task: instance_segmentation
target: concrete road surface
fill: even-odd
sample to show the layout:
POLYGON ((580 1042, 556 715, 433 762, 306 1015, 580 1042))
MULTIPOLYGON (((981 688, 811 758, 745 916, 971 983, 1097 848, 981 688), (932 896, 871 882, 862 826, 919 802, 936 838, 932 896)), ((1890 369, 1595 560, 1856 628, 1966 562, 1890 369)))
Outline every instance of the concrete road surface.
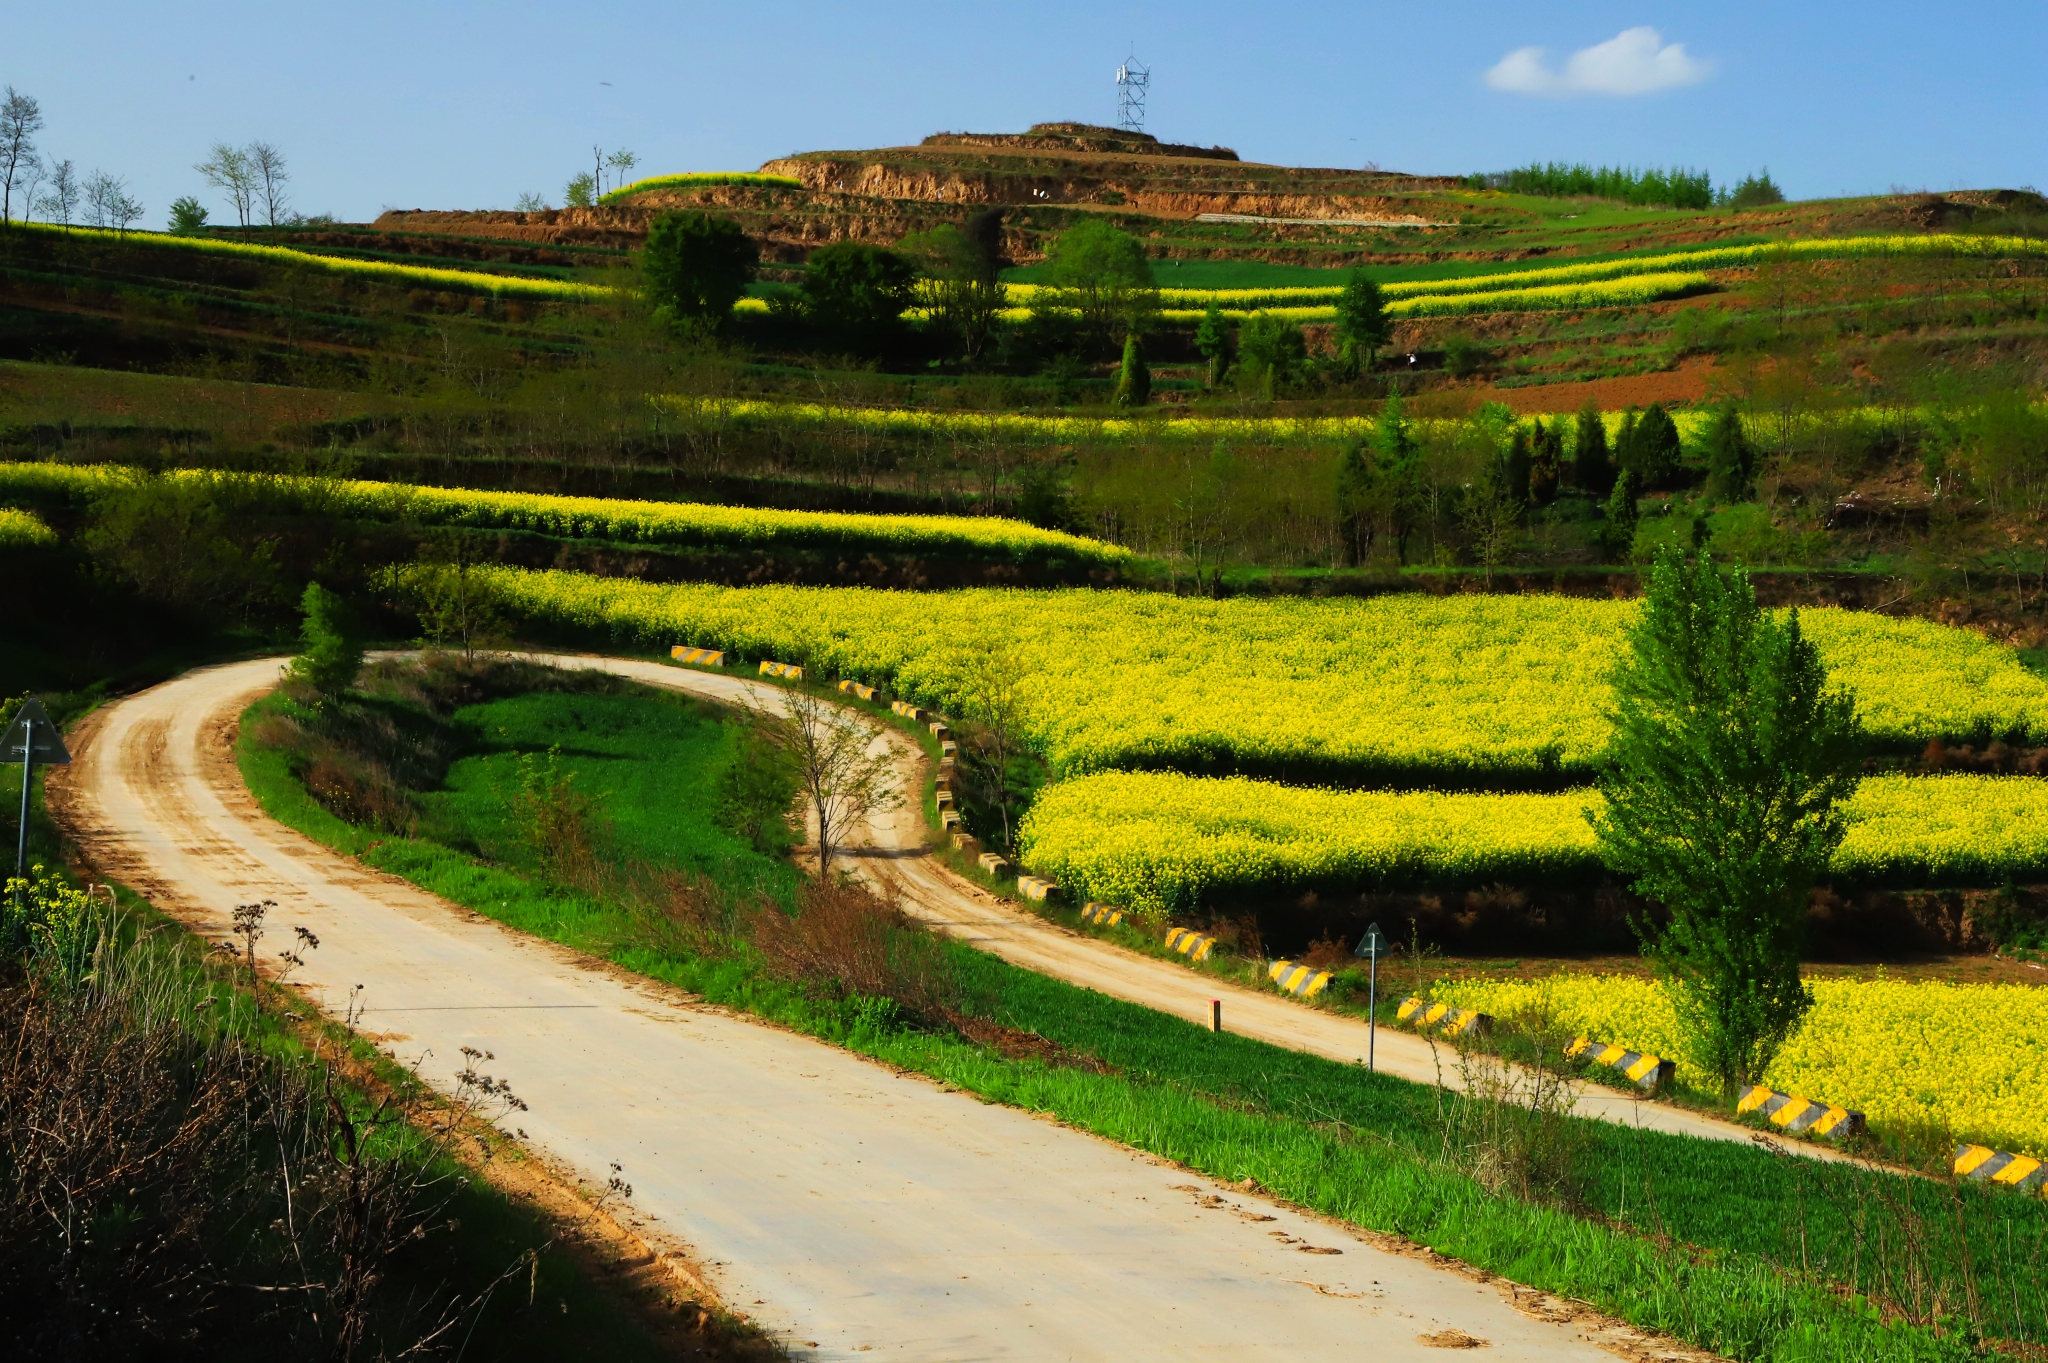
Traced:
MULTIPOLYGON (((954 1093, 822 1044, 710 1008, 519 933, 325 849, 263 816, 241 782, 230 751, 239 712, 277 681, 278 658, 200 670, 100 710, 74 735, 75 766, 53 774, 52 806, 101 872, 129 883, 206 937, 225 938, 233 905, 272 898, 274 940, 303 924, 322 941, 293 981, 337 1017, 359 984, 362 1024, 434 1084, 451 1090, 464 1045, 496 1053, 488 1067, 531 1105, 517 1120, 534 1148, 601 1184, 616 1160, 635 1189, 635 1211, 691 1247, 730 1306, 754 1317, 806 1358, 1033 1359, 1294 1358, 1333 1351, 1387 1360, 1432 1358, 1470 1336, 1495 1359, 1595 1359, 1659 1348, 1619 1327, 1509 1303, 1511 1290, 1370 1245, 1331 1224, 1028 1114, 954 1093)), ((1168 985, 1163 965, 997 911, 933 870, 901 873, 926 911, 1013 958, 1108 989, 1130 971, 1144 983, 1112 991, 1181 1008, 1214 990, 1190 976, 1168 985)), ((603 662, 613 670, 729 700, 749 684, 645 663, 603 662)), ((1301 1045, 1319 1016, 1298 1007, 1282 1032, 1301 1045)), ((1326 1038, 1308 1047, 1349 1057, 1348 1043, 1326 1038)), ((882 837, 918 834, 914 811, 882 837)), ((1267 1015, 1240 1008, 1240 1027, 1267 1015)))

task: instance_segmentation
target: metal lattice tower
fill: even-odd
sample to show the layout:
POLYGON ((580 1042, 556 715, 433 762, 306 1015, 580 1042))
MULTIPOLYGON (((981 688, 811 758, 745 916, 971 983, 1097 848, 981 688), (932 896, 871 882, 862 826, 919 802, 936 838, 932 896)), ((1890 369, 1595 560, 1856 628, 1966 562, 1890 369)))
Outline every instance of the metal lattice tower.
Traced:
POLYGON ((1118 89, 1118 109, 1117 126, 1120 130, 1143 133, 1150 74, 1149 68, 1139 63, 1133 55, 1117 68, 1115 78, 1118 89))

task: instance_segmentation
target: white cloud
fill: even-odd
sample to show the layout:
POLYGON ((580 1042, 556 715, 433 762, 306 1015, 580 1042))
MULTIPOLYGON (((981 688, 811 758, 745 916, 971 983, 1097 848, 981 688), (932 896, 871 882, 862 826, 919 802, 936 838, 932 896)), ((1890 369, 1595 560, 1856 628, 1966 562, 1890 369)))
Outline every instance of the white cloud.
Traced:
POLYGON ((1537 95, 1564 96, 1579 94, 1638 95, 1704 81, 1712 72, 1712 63, 1691 58, 1681 43, 1664 45, 1657 30, 1646 25, 1626 30, 1608 41, 1574 52, 1559 71, 1545 64, 1546 50, 1538 46, 1515 49, 1486 73, 1487 84, 1498 90, 1537 95))

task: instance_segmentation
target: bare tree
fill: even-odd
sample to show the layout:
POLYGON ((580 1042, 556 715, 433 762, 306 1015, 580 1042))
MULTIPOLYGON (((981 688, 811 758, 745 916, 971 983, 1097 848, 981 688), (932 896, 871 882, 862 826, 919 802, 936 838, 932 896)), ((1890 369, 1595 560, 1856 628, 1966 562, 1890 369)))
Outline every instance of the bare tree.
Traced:
POLYGON ((606 164, 614 169, 613 183, 614 189, 620 188, 628 183, 628 175, 638 163, 638 157, 630 151, 621 149, 612 153, 606 158, 606 164))
POLYGON ((129 194, 125 179, 96 170, 85 182, 84 193, 88 221, 96 227, 111 228, 122 233, 145 212, 144 206, 129 194))
POLYGON ((255 197, 261 202, 269 226, 278 227, 281 215, 288 215, 289 207, 285 197, 284 186, 290 178, 282 151, 267 142, 254 141, 243 151, 254 180, 255 197))
POLYGON ((1013 647, 991 642, 966 654, 963 667, 966 706, 976 725, 971 738, 972 760, 969 770, 982 803, 997 808, 1003 827, 1002 851, 1013 851, 1011 765, 1024 752, 1020 738, 1026 719, 1026 705, 1020 680, 1025 666, 1013 647))
POLYGON ((9 84, 0 100, 0 222, 11 222, 12 194, 17 180, 36 158, 34 135, 45 125, 38 101, 17 91, 9 84))
POLYGON ((80 204, 81 190, 73 162, 67 159, 50 167, 48 171, 50 190, 36 199, 34 206, 41 213, 46 221, 69 225, 80 204))
POLYGON ((253 206, 258 190, 257 173, 246 152, 223 142, 214 144, 207 158, 194 167, 210 184, 228 195, 236 211, 240 225, 246 229, 250 224, 253 206))
POLYGON ((24 203, 23 222, 29 221, 32 213, 41 203, 37 190, 49 175, 50 167, 37 156, 31 156, 24 161, 20 172, 24 203))
POLYGON ((876 743, 877 731, 851 712, 803 691, 786 691, 780 715, 764 705, 752 707, 759 730, 788 763, 812 809, 818 828, 819 878, 828 878, 831 860, 852 828, 868 817, 900 806, 901 798, 894 786, 890 754, 876 743))

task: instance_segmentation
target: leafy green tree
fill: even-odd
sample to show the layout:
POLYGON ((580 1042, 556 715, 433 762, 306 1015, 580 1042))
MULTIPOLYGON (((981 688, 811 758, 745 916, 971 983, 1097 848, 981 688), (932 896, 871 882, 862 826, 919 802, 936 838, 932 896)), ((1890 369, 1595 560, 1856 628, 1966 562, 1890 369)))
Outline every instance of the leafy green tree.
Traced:
POLYGON ((1646 491, 1670 489, 1675 483, 1679 472, 1682 443, 1676 424, 1660 403, 1653 403, 1638 416, 1625 421, 1617 446, 1618 463, 1636 472, 1640 486, 1646 491))
POLYGON ((1809 893, 1845 834, 1841 808, 1859 783, 1866 743, 1851 693, 1829 685, 1826 668, 1800 628, 1796 610, 1781 620, 1761 610, 1746 576, 1667 550, 1655 562, 1627 657, 1614 676, 1614 728, 1599 777, 1604 806, 1593 820, 1602 859, 1645 897, 1669 909, 1668 925, 1636 920, 1645 953, 1670 990, 1700 1059, 1731 1098, 1740 1084, 1757 1081, 1813 1003, 1798 971, 1809 893))
POLYGON ((1727 193, 1726 206, 1738 210, 1775 205, 1785 202, 1786 196, 1773 180, 1767 168, 1757 175, 1745 176, 1732 191, 1727 193))
POLYGON ((897 250, 918 265, 921 275, 917 293, 937 326, 956 333, 970 364, 980 355, 1007 300, 1001 281, 1001 209, 978 210, 962 229, 949 223, 899 241, 897 250))
POLYGON ((1406 418, 1399 394, 1392 395, 1383 403, 1369 439, 1353 442, 1339 457, 1336 500, 1342 549, 1349 566, 1366 564, 1383 532, 1393 540, 1397 561, 1405 562, 1408 541, 1424 509, 1421 477, 1422 451, 1406 418))
POLYGON ((1533 465, 1530 437, 1527 428, 1517 425, 1513 431, 1499 469, 1501 488, 1518 505, 1525 506, 1529 503, 1533 465))
POLYGON ((1710 494, 1721 501, 1737 501, 1748 497, 1755 471, 1755 451, 1746 434, 1742 418, 1735 401, 1725 401, 1716 408, 1704 437, 1710 494))
POLYGON ((1269 400, 1297 382, 1307 364, 1306 339, 1300 325, 1289 318, 1260 310, 1244 319, 1238 328, 1236 346, 1240 359, 1239 370, 1244 382, 1254 386, 1269 400))
POLYGON ((1208 305, 1197 327, 1195 338, 1196 348, 1207 362, 1207 386, 1214 388, 1219 384, 1230 362, 1233 346, 1233 330, 1228 320, 1224 316, 1218 303, 1212 300, 1208 305))
POLYGON ((1611 559, 1624 563, 1631 553, 1638 525, 1639 482, 1633 470, 1624 468, 1616 478, 1607 501, 1601 535, 1602 545, 1611 559))
POLYGON ((1150 373, 1144 358, 1142 343, 1137 333, 1133 332, 1126 335, 1123 354, 1113 398, 1113 406, 1120 408, 1135 408, 1144 406, 1149 402, 1151 383, 1150 373))
POLYGON ((172 235, 189 236, 197 235, 206 225, 208 210, 191 196, 181 196, 170 204, 169 230, 172 235))
POLYGON ((1384 344, 1389 333, 1389 323, 1385 311, 1385 299, 1380 286, 1368 276, 1364 266, 1353 266, 1336 303, 1337 324, 1343 354, 1348 364, 1360 364, 1359 352, 1363 352, 1363 363, 1369 368, 1379 346, 1384 344))
POLYGON ((863 350, 884 346, 902 327, 901 313, 912 303, 918 274, 910 262, 894 252, 853 241, 838 241, 811 252, 800 286, 806 309, 813 322, 834 338, 863 350))
POLYGON ((1546 425, 1539 416, 1533 422, 1530 444, 1529 498, 1534 505, 1547 506, 1554 500, 1559 486, 1562 442, 1559 432, 1563 418, 1553 425, 1546 425))
POLYGON ((666 309, 669 320, 683 329, 722 329, 729 321, 733 306, 744 294, 755 272, 759 250, 735 220, 692 211, 663 213, 651 223, 640 263, 647 298, 659 309, 666 309))
POLYGON ((1577 414, 1573 467, 1573 482, 1582 490, 1596 496, 1604 496, 1611 490, 1614 472, 1603 418, 1596 402, 1590 398, 1577 414))
POLYGON ((1079 315, 1084 329, 1098 346, 1106 345, 1118 336, 1147 328, 1158 308, 1158 291, 1141 243, 1106 220, 1093 217, 1062 234, 1051 243, 1047 253, 1049 284, 1061 292, 1062 304, 1079 315))
POLYGON ((301 653, 291 662, 290 674, 324 696, 338 695, 352 685, 362 667, 364 654, 358 617, 347 600, 314 582, 309 583, 302 597, 301 653))
POLYGON ((596 197, 597 187, 594 175, 589 172, 582 172, 571 178, 567 183, 564 193, 566 206, 573 208, 588 208, 593 206, 596 197))

